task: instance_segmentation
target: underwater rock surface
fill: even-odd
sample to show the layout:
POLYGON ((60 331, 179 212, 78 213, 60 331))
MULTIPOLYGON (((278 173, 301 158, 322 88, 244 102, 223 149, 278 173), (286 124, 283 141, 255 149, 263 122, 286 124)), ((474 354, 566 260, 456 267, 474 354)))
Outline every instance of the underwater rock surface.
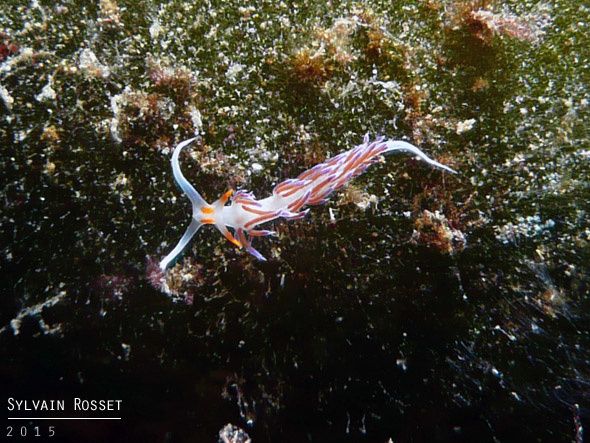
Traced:
POLYGON ((0 340, 1 393, 14 398, 122 398, 122 422, 60 422, 55 441, 215 441, 235 435, 253 442, 350 441, 582 441, 590 401, 589 274, 590 80, 590 7, 576 0, 494 1, 294 2, 258 1, 249 6, 237 1, 5 1, 0 16, 0 134, 2 170, 0 340), (361 142, 366 133, 410 141, 460 174, 443 174, 408 156, 389 156, 303 220, 270 224, 279 237, 255 243, 268 262, 259 262, 204 227, 172 268, 163 274, 156 266, 185 230, 191 206, 174 183, 170 166, 171 149, 183 139, 199 138, 181 159, 184 174, 209 202, 230 188, 251 190, 261 198, 277 183, 361 142))

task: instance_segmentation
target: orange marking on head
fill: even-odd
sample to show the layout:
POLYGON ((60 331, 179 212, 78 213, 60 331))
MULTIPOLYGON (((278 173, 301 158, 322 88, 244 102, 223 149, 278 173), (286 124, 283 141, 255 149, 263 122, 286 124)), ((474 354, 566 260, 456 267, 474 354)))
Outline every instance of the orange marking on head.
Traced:
POLYGON ((215 224, 215 220, 212 218, 203 218, 199 221, 204 224, 215 224))
POLYGON ((227 202, 235 190, 231 189, 226 192, 220 197, 220 201, 224 204, 227 202))
POLYGON ((201 208, 201 212, 205 214, 213 214, 214 212, 214 208, 209 206, 205 206, 201 208))

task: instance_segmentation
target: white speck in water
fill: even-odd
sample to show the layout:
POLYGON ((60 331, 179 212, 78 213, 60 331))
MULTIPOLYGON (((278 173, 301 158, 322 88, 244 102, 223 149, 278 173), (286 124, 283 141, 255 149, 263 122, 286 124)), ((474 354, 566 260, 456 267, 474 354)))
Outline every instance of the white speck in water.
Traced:
POLYGON ((469 131, 473 128, 477 120, 473 119, 468 119, 457 123, 456 128, 456 133, 459 134, 469 131))
POLYGON ((110 73, 110 69, 105 65, 100 62, 95 54, 89 49, 83 49, 80 54, 78 67, 83 71, 93 76, 105 78, 109 77, 110 73))
POLYGON ((494 376, 498 378, 502 378, 503 376, 502 372, 501 372, 494 367, 492 367, 491 371, 494 376))
POLYGON ((244 65, 237 63, 232 63, 228 68, 226 72, 226 76, 230 83, 236 82, 236 78, 239 73, 243 71, 244 67, 244 65))
POLYGON ((126 343, 121 343, 121 345, 123 353, 123 359, 126 361, 130 360, 129 359, 130 354, 131 350, 131 345, 130 345, 126 343))
POLYGON ((194 129, 195 136, 196 135, 198 135, 202 128, 203 127, 202 116, 199 110, 193 107, 191 107, 190 113, 191 119, 194 129))
POLYGON ((255 162, 254 164, 253 162, 251 166, 252 172, 257 173, 263 170, 263 166, 260 164, 255 162))
POLYGON ((40 93, 35 96, 36 100, 40 102, 47 101, 54 101, 56 98, 56 93, 54 89, 52 87, 53 79, 50 75, 48 82, 42 89, 40 93))
POLYGON ((155 18, 152 24, 149 29, 149 32, 152 39, 156 39, 160 34, 162 30, 162 28, 158 19, 159 18, 155 18))
POLYGON ((14 102, 13 98, 8 91, 4 86, 0 85, 0 98, 5 105, 8 110, 10 111, 14 102))

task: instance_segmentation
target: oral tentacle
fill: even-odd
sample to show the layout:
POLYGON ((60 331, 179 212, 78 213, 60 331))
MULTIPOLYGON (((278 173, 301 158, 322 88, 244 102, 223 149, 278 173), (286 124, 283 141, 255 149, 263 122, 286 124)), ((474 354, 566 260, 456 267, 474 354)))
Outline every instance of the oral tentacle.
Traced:
POLYGON ((183 251, 186 246, 202 225, 198 220, 192 219, 192 220, 185 232, 178 243, 172 251, 161 261, 159 265, 161 270, 165 270, 170 263, 183 251))
POLYGON ((175 179, 177 183, 193 204, 193 207, 199 208, 208 204, 199 193, 182 174, 179 163, 179 156, 182 149, 192 143, 197 138, 191 138, 177 145, 173 153, 171 161, 173 173, 175 179))

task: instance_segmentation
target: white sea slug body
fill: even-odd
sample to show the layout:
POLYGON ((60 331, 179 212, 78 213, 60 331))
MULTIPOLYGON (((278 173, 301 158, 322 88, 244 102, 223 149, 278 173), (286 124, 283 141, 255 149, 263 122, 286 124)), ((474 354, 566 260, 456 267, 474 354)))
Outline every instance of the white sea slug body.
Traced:
POLYGON ((179 164, 180 151, 195 140, 194 138, 184 141, 175 147, 172 157, 172 168, 175 179, 192 204, 192 220, 176 247, 160 262, 160 267, 163 271, 182 251, 202 225, 212 224, 231 242, 240 248, 244 248, 259 260, 266 260, 251 244, 252 237, 274 235, 273 231, 256 229, 258 225, 280 218, 297 219, 304 217, 309 210, 302 208, 324 203, 331 194, 365 171, 370 165, 378 161, 383 154, 399 151, 410 152, 431 165, 452 173, 456 173, 452 169, 430 158, 419 149, 407 142, 395 140, 386 140, 382 137, 371 142, 367 134, 362 144, 335 156, 301 173, 297 178, 285 180, 276 186, 269 197, 257 201, 252 193, 242 190, 236 192, 228 191, 212 204, 207 203, 182 174, 179 164), (233 229, 235 236, 230 232, 228 228, 233 229), (225 204, 231 199, 230 205, 225 204))

